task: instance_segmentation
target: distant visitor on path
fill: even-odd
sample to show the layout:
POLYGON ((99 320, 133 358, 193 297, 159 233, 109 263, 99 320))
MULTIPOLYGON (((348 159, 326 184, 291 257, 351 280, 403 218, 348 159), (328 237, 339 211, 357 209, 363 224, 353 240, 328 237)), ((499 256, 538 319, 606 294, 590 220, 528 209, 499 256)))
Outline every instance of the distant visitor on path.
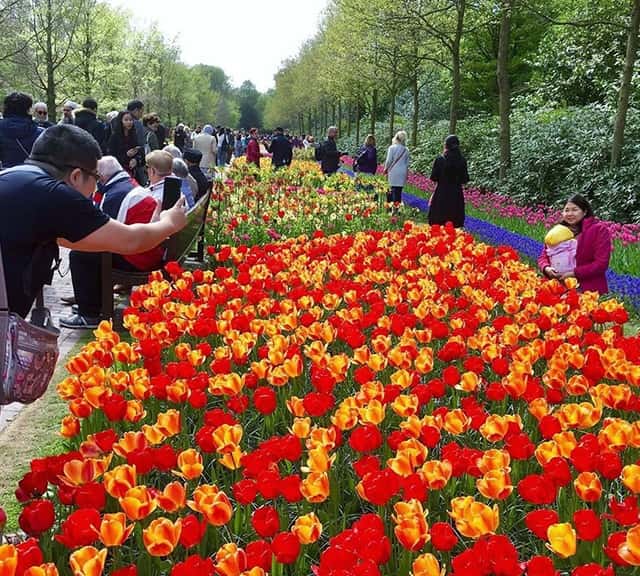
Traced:
POLYGON ((31 116, 32 99, 29 95, 18 92, 10 93, 4 100, 3 117, 0 121, 0 161, 2 169, 22 164, 28 156, 36 139, 45 130, 38 126, 31 116))
POLYGON ((406 143, 407 135, 405 131, 398 131, 392 139, 392 144, 388 149, 384 167, 384 174, 387 176, 390 189, 387 195, 387 202, 400 203, 403 188, 407 181, 410 157, 408 149, 405 144, 406 143))
POLYGON ((377 169, 377 158, 376 141, 373 134, 368 134, 354 161, 354 171, 366 174, 375 174, 377 169))
POLYGON ((437 183, 436 188, 431 198, 429 205, 428 221, 430 225, 438 224, 443 225, 448 222, 452 222, 455 228, 460 228, 464 226, 465 216, 465 207, 463 191, 463 185, 469 181, 467 162, 460 150, 460 141, 456 135, 450 135, 445 140, 443 154, 437 157, 434 163, 430 179, 437 183))
MULTIPOLYGON (((608 268, 612 247, 611 235, 606 226, 601 222, 595 219, 591 205, 583 196, 576 194, 569 199, 563 209, 561 225, 569 229, 573 236, 578 241, 570 245, 576 253, 571 261, 575 264, 572 269, 561 268, 554 247, 560 244, 549 237, 557 227, 553 227, 545 239, 545 245, 538 260, 538 264, 545 277, 563 280, 574 276, 578 281, 580 291, 596 291, 602 294, 608 293, 608 286, 605 274, 608 268)), ((567 242, 571 238, 567 238, 562 242, 567 242)))
POLYGON ((260 149, 259 144, 257 138, 257 129, 253 127, 250 131, 250 137, 247 146, 246 153, 246 157, 247 163, 251 163, 255 165, 259 168, 260 166, 260 149))
POLYGON ((316 150, 316 160, 320 161, 323 174, 327 175, 334 174, 338 170, 340 163, 340 158, 343 154, 342 152, 338 151, 336 141, 338 134, 338 128, 334 126, 330 126, 327 131, 327 137, 316 150))

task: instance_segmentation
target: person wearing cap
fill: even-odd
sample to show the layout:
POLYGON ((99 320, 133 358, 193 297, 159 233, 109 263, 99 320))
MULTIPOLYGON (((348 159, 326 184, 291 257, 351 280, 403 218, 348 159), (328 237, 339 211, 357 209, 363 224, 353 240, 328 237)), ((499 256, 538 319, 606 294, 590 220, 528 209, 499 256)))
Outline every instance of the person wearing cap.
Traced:
POLYGON ((37 126, 31 116, 32 98, 28 95, 17 91, 8 95, 4 100, 3 117, 0 121, 0 162, 3 168, 9 168, 23 163, 28 156, 37 137, 45 130, 37 126))
POLYGON ((284 131, 281 127, 277 127, 274 132, 274 136, 270 144, 266 146, 268 151, 272 154, 272 165, 274 169, 277 169, 287 167, 291 164, 293 155, 292 145, 288 138, 284 135, 284 131))
POLYGON ((196 202, 207 193, 210 183, 206 176, 200 168, 200 164, 202 160, 202 152, 196 149, 186 149, 183 154, 183 159, 187 165, 189 170, 189 174, 195 179, 198 185, 198 192, 195 200, 196 202))
MULTIPOLYGON (((52 262, 58 257, 58 244, 77 251, 135 254, 157 246, 166 238, 184 227, 186 223, 184 200, 179 200, 174 207, 161 213, 158 220, 152 223, 127 226, 110 218, 96 207, 90 199, 96 189, 98 161, 102 155, 99 145, 91 135, 74 125, 64 124, 51 127, 42 133, 35 142, 25 165, 11 168, 0 173, 0 243, 5 273, 9 310, 25 318, 44 284, 52 282, 52 262)), ((99 318, 80 318, 76 327, 96 326, 99 318)))
POLYGON ((77 103, 71 100, 66 100, 63 106, 63 115, 59 123, 60 124, 75 124, 74 112, 79 106, 77 103))
POLYGON ((247 163, 251 164, 255 164, 260 169, 260 147, 257 138, 257 129, 253 127, 250 131, 250 135, 249 140, 247 144, 246 151, 246 157, 247 163))

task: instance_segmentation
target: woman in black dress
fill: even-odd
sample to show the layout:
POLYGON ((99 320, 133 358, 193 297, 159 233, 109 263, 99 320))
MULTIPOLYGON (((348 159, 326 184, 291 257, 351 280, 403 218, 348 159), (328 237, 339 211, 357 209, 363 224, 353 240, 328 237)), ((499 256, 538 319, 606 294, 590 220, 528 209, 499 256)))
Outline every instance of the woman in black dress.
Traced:
POLYGON ((462 186, 469 181, 467 163, 460 150, 460 143, 457 135, 451 135, 446 138, 443 155, 437 157, 434 163, 430 179, 437 183, 435 191, 432 196, 429 207, 428 220, 429 224, 444 224, 450 221, 457 228, 463 227, 465 218, 465 207, 462 186))

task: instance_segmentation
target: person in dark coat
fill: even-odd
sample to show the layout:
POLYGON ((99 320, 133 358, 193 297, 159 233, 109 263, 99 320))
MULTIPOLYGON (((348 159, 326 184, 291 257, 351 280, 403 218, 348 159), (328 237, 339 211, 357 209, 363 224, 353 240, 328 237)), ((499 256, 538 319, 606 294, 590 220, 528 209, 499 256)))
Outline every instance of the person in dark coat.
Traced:
POLYGON ((114 156, 128 173, 135 178, 137 169, 143 161, 143 148, 139 146, 134 124, 134 119, 131 113, 127 110, 119 112, 112 126, 113 132, 107 145, 108 154, 114 156))
POLYGON ((82 108, 76 109, 74 116, 76 125, 90 133, 98 143, 103 153, 105 153, 107 144, 106 139, 106 128, 104 123, 98 119, 97 115, 98 105, 95 99, 91 98, 86 98, 82 103, 82 108))
POLYGON ((335 126, 328 127, 327 138, 320 146, 318 152, 323 174, 328 175, 335 173, 339 169, 340 157, 344 154, 338 151, 336 141, 338 130, 335 126))
POLYGON ((46 129, 54 125, 48 118, 48 111, 47 104, 43 102, 38 102, 33 105, 34 116, 34 120, 38 127, 46 129))
POLYGON ((22 164, 28 157, 35 141, 44 130, 36 125, 31 116, 32 98, 28 95, 17 91, 8 95, 4 100, 3 117, 0 121, 0 162, 3 169, 22 164))
POLYGON ((111 156, 103 156, 98 162, 98 166, 99 180, 97 184, 99 194, 101 194, 101 198, 99 206, 101 210, 112 218, 117 219, 122 202, 129 192, 135 187, 135 183, 127 172, 123 168, 115 157, 111 156))
POLYGON ((376 143, 374 135, 368 134, 362 147, 356 157, 354 164, 354 169, 355 171, 367 174, 375 174, 377 169, 377 154, 376 143))
POLYGON ((176 127, 174 133, 174 145, 183 153, 186 146, 187 135, 185 129, 184 124, 180 123, 176 127))
POLYGON ((289 166, 292 161, 292 145, 288 138, 284 134, 284 130, 279 127, 275 129, 274 137, 267 149, 272 155, 272 165, 274 169, 276 169, 289 166))
POLYGON ((196 202, 207 193, 210 183, 206 176, 200 167, 200 162, 202 159, 202 152, 196 149, 186 149, 183 154, 183 159, 186 163, 189 169, 189 173, 196 181, 198 185, 198 192, 195 200, 196 202))
POLYGON ((437 224, 444 224, 450 221, 457 228, 463 227, 465 218, 465 205, 462 185, 468 182, 469 178, 466 160, 460 150, 459 138, 455 135, 451 135, 446 138, 443 155, 437 157, 432 168, 431 179, 437 184, 429 205, 428 221, 430 225, 437 224))

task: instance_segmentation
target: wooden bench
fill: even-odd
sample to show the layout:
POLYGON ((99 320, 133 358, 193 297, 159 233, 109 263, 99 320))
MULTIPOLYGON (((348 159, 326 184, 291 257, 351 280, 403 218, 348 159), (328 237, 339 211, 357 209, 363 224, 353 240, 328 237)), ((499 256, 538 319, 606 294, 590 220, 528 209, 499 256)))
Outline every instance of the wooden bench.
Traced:
MULTIPOLYGON (((211 188, 200 200, 187 212, 187 224, 183 229, 168 238, 163 244, 165 251, 160 269, 163 269, 165 264, 171 261, 182 263, 190 256, 195 257, 201 263, 204 259, 204 246, 206 221, 211 194, 211 188), (192 245, 197 242, 196 250, 192 251, 192 245)), ((101 318, 114 318, 114 309, 113 286, 117 284, 128 287, 146 284, 151 271, 127 271, 113 268, 112 253, 102 253, 101 270, 102 277, 101 290, 101 318)))

